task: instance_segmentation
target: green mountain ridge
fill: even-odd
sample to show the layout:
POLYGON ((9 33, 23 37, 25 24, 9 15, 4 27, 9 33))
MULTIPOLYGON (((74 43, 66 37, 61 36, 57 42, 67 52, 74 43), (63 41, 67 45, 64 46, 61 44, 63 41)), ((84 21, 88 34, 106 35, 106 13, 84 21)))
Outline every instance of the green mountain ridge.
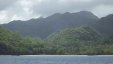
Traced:
POLYGON ((113 47, 113 43, 112 43, 113 41, 112 36, 107 38, 104 38, 104 39, 98 34, 90 28, 88 27, 71 28, 65 29, 64 30, 54 34, 46 40, 42 40, 38 38, 39 39, 35 38, 24 38, 20 36, 16 33, 6 30, 0 27, 0 55, 20 55, 37 54, 35 55, 40 54, 51 54, 53 55, 60 54, 58 55, 62 54, 66 54, 64 55, 70 54, 68 55, 73 54, 78 55, 83 54, 92 55, 109 54, 113 54, 113 50, 112 52, 113 47))
POLYGON ((24 36, 28 36, 37 37, 37 36, 41 38, 45 38, 49 36, 51 34, 58 31, 62 30, 66 28, 73 28, 78 27, 85 24, 86 25, 90 25, 90 24, 99 20, 99 18, 92 13, 87 11, 79 11, 81 12, 72 13, 68 12, 63 14, 57 13, 52 15, 45 18, 32 19, 27 21, 22 21, 20 20, 16 21, 16 20, 11 22, 7 24, 5 24, 1 25, 9 30, 18 32, 20 35, 24 36))
MULTIPOLYGON (((61 39, 59 38, 63 39, 62 38, 66 40, 69 39, 73 39, 70 41, 76 40, 76 42, 78 38, 80 41, 87 41, 85 42, 92 41, 96 41, 100 38, 98 37, 102 37, 100 35, 95 32, 95 31, 90 28, 86 26, 87 27, 81 27, 83 26, 76 28, 69 28, 65 29, 60 32, 53 35, 49 35, 51 36, 48 38, 53 38, 49 40, 59 39, 57 38, 61 39)), ((56 40, 55 42, 57 42, 56 40)))
POLYGON ((74 13, 70 13, 68 12, 63 14, 59 14, 59 13, 49 16, 46 18, 32 19, 27 22, 21 21, 20 20, 11 22, 10 23, 1 25, 3 27, 0 27, 0 55, 18 55, 39 54, 50 54, 54 55, 56 54, 60 54, 71 55, 69 54, 81 55, 85 54, 86 55, 109 55, 113 54, 113 25, 112 27, 113 21, 113 16, 112 14, 107 16, 100 19, 91 13, 86 11, 82 11, 80 12, 74 13), (15 33, 16 32, 18 33, 15 33), (26 37, 27 36, 29 37, 26 37), (42 38, 44 39, 41 39, 42 38))
POLYGON ((90 55, 91 53, 91 55, 106 54, 112 54, 113 51, 112 50, 113 46, 112 39, 110 39, 111 37, 107 39, 108 38, 102 38, 104 37, 100 35, 90 28, 86 26, 85 27, 73 28, 64 29, 63 31, 53 34, 49 37, 48 38, 49 42, 55 46, 57 46, 58 50, 63 51, 62 53, 65 54, 86 54, 90 55), (110 50, 105 50, 108 49, 110 50))
POLYGON ((42 48, 40 47, 44 45, 42 45, 43 43, 44 42, 39 39, 28 38, 24 38, 16 33, 5 29, 1 27, 0 28, 0 55, 18 55, 22 54, 20 55, 27 54, 37 54, 34 52, 36 47, 36 49, 42 48))

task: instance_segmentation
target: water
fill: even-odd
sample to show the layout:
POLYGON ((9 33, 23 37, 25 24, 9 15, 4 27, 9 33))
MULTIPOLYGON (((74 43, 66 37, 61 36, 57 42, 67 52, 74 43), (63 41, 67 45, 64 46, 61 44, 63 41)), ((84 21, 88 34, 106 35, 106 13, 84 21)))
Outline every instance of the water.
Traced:
POLYGON ((93 56, 79 55, 24 55, 22 56, 0 56, 0 64, 113 64, 113 55, 109 55, 101 56, 103 55, 99 56, 93 56))

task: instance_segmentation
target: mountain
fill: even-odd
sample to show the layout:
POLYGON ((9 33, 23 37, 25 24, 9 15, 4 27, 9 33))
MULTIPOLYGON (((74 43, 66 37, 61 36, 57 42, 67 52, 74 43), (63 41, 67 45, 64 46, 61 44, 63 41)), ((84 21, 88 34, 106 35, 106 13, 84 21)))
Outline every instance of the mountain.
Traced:
POLYGON ((107 54, 111 54, 113 53, 112 48, 113 50, 113 36, 111 37, 106 38, 102 39, 104 38, 99 34, 95 32, 96 31, 91 28, 86 26, 81 26, 83 27, 73 28, 69 28, 62 30, 59 32, 55 33, 48 37, 48 42, 54 47, 51 47, 57 51, 55 51, 58 55, 58 53, 63 54, 77 54, 81 55, 81 54, 85 55, 83 54, 88 55, 96 55, 107 54))
POLYGON ((0 55, 22 55, 37 54, 43 54, 44 52, 42 51, 46 51, 42 49, 46 49, 48 48, 43 48, 48 44, 44 43, 44 41, 38 38, 25 38, 21 36, 14 32, 7 30, 0 26, 0 55))
POLYGON ((23 46, 20 46, 23 45, 24 43, 23 43, 24 42, 23 39, 17 34, 10 31, 6 30, 4 28, 0 27, 0 56, 2 54, 2 55, 5 55, 5 54, 17 54, 17 53, 20 53, 20 50, 22 51, 25 51, 26 49, 23 50, 22 48, 23 48, 23 46), (20 45, 20 44, 22 44, 20 45), (17 50, 19 50, 17 51, 17 50), (23 42, 22 41, 23 41, 23 42), (21 49, 20 49, 21 48, 21 49))
POLYGON ((75 55, 79 54, 80 55, 108 55, 113 54, 113 36, 108 37, 101 40, 101 36, 93 30, 93 29, 86 26, 81 26, 83 27, 73 28, 67 28, 51 35, 52 36, 48 37, 48 40, 43 40, 35 38, 24 38, 18 35, 18 34, 0 27, 0 55, 24 55, 22 54, 27 55, 32 55, 36 54, 34 55, 41 54, 58 55, 58 54, 61 55, 73 55, 71 54, 75 55))
POLYGON ((35 37, 40 36, 38 37, 45 38, 49 36, 49 35, 53 33, 61 30, 67 28, 78 27, 82 25, 85 25, 90 24, 99 20, 99 18, 92 13, 87 11, 82 11, 75 13, 71 13, 67 12, 63 14, 57 13, 54 14, 45 18, 32 19, 27 21, 21 21, 19 20, 13 21, 7 24, 3 24, 2 26, 10 30, 15 31, 22 35, 27 36, 31 36, 35 37))
POLYGON ((0 55, 11 54, 17 55, 24 54, 72 54, 95 55, 108 55, 113 54, 113 18, 113 14, 111 14, 105 17, 101 18, 100 19, 90 12, 86 11, 80 11, 82 12, 72 13, 67 12, 63 14, 57 13, 52 15, 45 18, 41 17, 37 19, 33 19, 25 21, 18 20, 10 22, 11 23, 1 25, 0 28, 0 55), (16 32, 24 36, 29 36, 45 38, 47 37, 48 38, 43 40, 39 38, 25 38, 15 33, 16 32), (7 28, 9 30, 6 30, 7 28), (14 32, 12 32, 12 31, 16 31, 14 32), (5 27, 6 29, 4 29, 5 27))
POLYGON ((62 30, 59 32, 53 34, 48 37, 48 40, 53 43, 56 44, 60 44, 61 45, 62 44, 68 46, 70 43, 73 47, 73 45, 78 45, 75 43, 79 43, 80 45, 80 43, 84 44, 88 43, 89 44, 91 42, 97 42, 101 37, 102 36, 97 33, 91 28, 87 26, 80 26, 82 27, 74 28, 67 28, 63 30, 62 30))
POLYGON ((109 36, 107 35, 113 35, 113 14, 111 14, 105 17, 103 17, 95 23, 91 25, 97 30, 95 31, 97 31, 103 35, 109 36))

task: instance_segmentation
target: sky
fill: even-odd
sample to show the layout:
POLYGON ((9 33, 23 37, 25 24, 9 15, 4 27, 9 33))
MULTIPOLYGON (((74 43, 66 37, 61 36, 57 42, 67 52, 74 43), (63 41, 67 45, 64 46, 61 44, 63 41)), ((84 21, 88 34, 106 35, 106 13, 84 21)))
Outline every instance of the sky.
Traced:
POLYGON ((72 13, 80 11, 90 11, 100 18, 105 16, 109 14, 113 14, 113 0, 0 0, 0 24, 6 23, 10 22, 14 20, 28 20, 32 18, 37 18, 41 16, 44 17, 51 15, 55 13, 59 13, 72 12, 72 13))

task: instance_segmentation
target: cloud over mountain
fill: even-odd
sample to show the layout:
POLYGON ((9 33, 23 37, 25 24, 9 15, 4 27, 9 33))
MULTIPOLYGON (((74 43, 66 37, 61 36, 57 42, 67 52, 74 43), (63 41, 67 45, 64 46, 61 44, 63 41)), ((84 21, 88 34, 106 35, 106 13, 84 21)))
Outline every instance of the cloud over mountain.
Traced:
POLYGON ((74 12, 77 12, 83 10, 87 10, 92 12, 98 16, 101 17, 112 13, 113 7, 113 0, 0 0, 0 23, 5 23, 9 22, 13 20, 26 20, 32 18, 36 18, 40 16, 46 16, 56 13, 74 12))

